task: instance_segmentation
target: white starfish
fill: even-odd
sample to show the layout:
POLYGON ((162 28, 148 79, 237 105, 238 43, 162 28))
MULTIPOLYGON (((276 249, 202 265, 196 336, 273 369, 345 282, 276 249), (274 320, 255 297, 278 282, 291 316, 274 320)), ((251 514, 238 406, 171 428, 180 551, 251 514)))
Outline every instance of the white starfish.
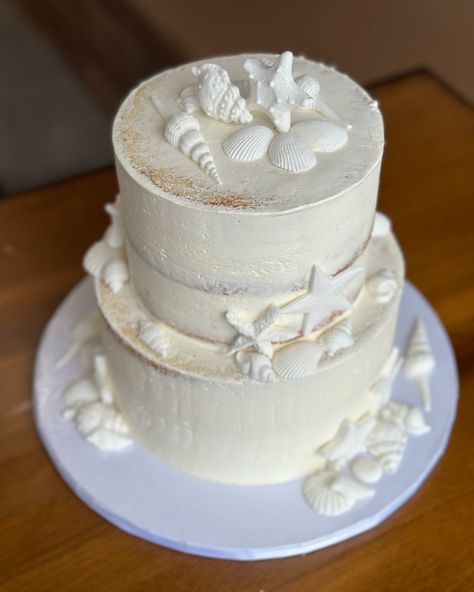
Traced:
POLYGON ((333 464, 334 468, 339 469, 349 460, 361 452, 365 451, 367 437, 376 425, 376 418, 369 416, 356 422, 349 419, 344 420, 340 425, 336 435, 327 443, 320 448, 320 452, 327 460, 333 464))
POLYGON ((318 265, 314 265, 312 269, 309 288, 308 292, 302 296, 291 302, 281 310, 282 314, 305 313, 302 330, 305 336, 309 334, 316 326, 328 317, 335 312, 344 312, 352 309, 352 304, 344 294, 346 288, 355 276, 363 271, 363 267, 354 267, 347 270, 332 277, 325 274, 318 265))
POLYGON ((291 111, 296 108, 303 108, 311 103, 311 97, 298 86, 293 77, 292 71, 293 55, 289 50, 280 55, 276 62, 272 64, 265 60, 257 58, 250 58, 245 61, 244 66, 248 73, 251 81, 251 99, 270 115, 278 131, 283 132, 288 132, 291 125, 291 111))
POLYGON ((298 332, 282 327, 272 327, 275 321, 280 314, 280 310, 276 305, 272 304, 253 322, 231 311, 227 312, 225 316, 228 321, 239 333, 227 351, 227 356, 248 347, 253 347, 262 354, 271 358, 273 354, 272 342, 282 342, 287 341, 297 336, 298 332))

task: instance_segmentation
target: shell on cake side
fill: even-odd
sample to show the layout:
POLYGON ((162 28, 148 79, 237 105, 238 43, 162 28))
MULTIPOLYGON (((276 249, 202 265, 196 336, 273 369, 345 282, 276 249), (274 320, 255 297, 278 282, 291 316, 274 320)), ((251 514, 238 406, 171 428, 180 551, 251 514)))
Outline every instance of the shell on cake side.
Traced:
POLYGON ((283 348, 274 354, 273 359, 273 368, 278 375, 284 378, 292 380, 297 380, 315 373, 323 350, 316 343, 309 341, 299 341, 283 348))

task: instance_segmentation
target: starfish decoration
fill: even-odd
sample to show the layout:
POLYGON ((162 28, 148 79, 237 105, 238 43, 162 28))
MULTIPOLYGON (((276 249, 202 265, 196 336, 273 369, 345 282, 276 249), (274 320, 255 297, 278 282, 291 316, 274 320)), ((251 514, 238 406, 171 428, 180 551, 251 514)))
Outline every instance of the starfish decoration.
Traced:
POLYGON ((320 448, 321 454, 331 463, 334 468, 338 470, 342 468, 346 462, 358 454, 366 450, 366 441, 368 436, 374 428, 377 421, 373 416, 369 416, 356 422, 349 419, 344 420, 340 425, 338 430, 334 438, 320 448))
POLYGON ((275 321, 280 314, 280 310, 276 305, 272 304, 253 322, 235 313, 230 311, 226 313, 226 319, 239 333, 227 351, 227 356, 249 347, 254 347, 258 352, 271 358, 273 354, 272 342, 285 342, 297 336, 298 332, 293 330, 281 327, 272 327, 275 321))
POLYGON ((289 132, 291 125, 291 111, 296 108, 303 108, 311 103, 311 97, 298 86, 293 77, 292 71, 293 55, 291 51, 285 51, 273 64, 268 61, 257 58, 250 58, 245 61, 244 66, 248 73, 251 81, 251 96, 255 103, 268 113, 278 131, 283 132, 289 132))
POLYGON ((281 311, 284 314, 305 313, 302 330, 305 336, 309 334, 316 326, 328 317, 335 312, 344 312, 352 309, 352 304, 344 294, 345 290, 348 285, 356 275, 363 271, 362 267, 351 268, 339 274, 335 277, 331 277, 327 275, 315 264, 312 269, 309 288, 307 293, 286 305, 281 311))

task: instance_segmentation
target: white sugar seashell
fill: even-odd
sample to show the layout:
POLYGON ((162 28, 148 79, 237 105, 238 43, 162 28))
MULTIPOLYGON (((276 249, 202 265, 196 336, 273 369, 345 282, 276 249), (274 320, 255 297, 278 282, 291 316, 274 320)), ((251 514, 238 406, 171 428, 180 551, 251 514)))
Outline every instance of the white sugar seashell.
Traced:
POLYGON ((252 379, 264 382, 275 382, 276 380, 275 372, 273 370, 271 360, 267 357, 258 353, 239 351, 235 356, 235 360, 236 364, 241 371, 252 379))
POLYGON ((179 107, 184 111, 190 114, 199 109, 200 108, 199 101, 196 95, 196 85, 192 85, 184 88, 181 92, 177 101, 179 107))
POLYGON ((317 97, 320 91, 320 85, 319 81, 315 78, 309 75, 300 75, 295 78, 295 81, 297 84, 307 95, 313 99, 317 97))
POLYGON ((148 321, 141 321, 139 328, 139 339, 154 352, 164 357, 167 355, 168 346, 169 344, 165 329, 162 324, 148 321))
POLYGON ((383 269, 370 277, 367 281, 366 286, 369 293, 378 303, 383 304, 390 302, 395 295, 398 285, 396 274, 391 270, 383 269))
POLYGON ((119 451, 129 446, 133 442, 130 438, 120 434, 106 430, 102 428, 98 428, 86 437, 87 441, 94 445, 97 448, 104 451, 119 451))
POLYGON ((391 231, 391 222, 389 218, 385 215, 380 212, 376 212, 373 225, 371 236, 376 238, 380 237, 385 236, 391 231))
POLYGON ((167 122, 165 128, 165 137, 170 144, 179 148, 183 154, 190 157, 193 161, 197 163, 200 169, 217 183, 222 183, 218 174, 212 154, 208 145, 204 142, 204 138, 200 132, 200 126, 199 122, 194 116, 184 112, 180 112, 171 116, 167 122))
POLYGON ((106 265, 103 271, 103 277, 104 281, 115 294, 120 291, 129 279, 129 275, 127 263, 125 261, 121 256, 117 256, 110 260, 106 265))
POLYGON ((309 505, 320 514, 328 516, 334 516, 342 514, 351 509, 356 501, 368 498, 374 494, 374 490, 351 479, 331 470, 322 470, 311 476, 305 480, 303 493, 306 500, 309 505))
POLYGON ((85 378, 74 382, 64 391, 63 398, 64 405, 62 414, 65 418, 69 419, 75 416, 78 410, 82 405, 96 401, 99 399, 99 393, 97 387, 91 379, 85 378))
POLYGON ((277 374, 285 378, 294 380, 303 378, 315 373, 322 353, 322 349, 318 344, 308 341, 300 341, 284 348, 275 353, 273 357, 273 368, 277 374))
POLYGON ((394 473, 399 467, 405 451, 407 439, 407 432, 391 421, 379 420, 367 439, 367 450, 378 459, 384 470, 389 473, 394 473))
POLYGON ((120 210, 120 195, 118 195, 114 203, 105 204, 105 210, 111 218, 111 224, 107 230, 104 239, 111 248, 119 248, 123 246, 125 236, 120 210))
POLYGON ((78 429, 83 435, 87 435, 99 427, 100 427, 103 419, 104 411, 104 404, 98 400, 84 405, 79 408, 75 418, 75 421, 78 429))
POLYGON ((129 433, 129 428, 122 415, 116 408, 110 405, 103 405, 103 412, 100 427, 111 432, 116 432, 114 433, 125 435, 129 433))
POLYGON ((326 153, 334 152, 342 148, 348 141, 348 134, 346 129, 329 121, 315 119, 311 120, 307 119, 296 123, 291 127, 291 132, 297 135, 307 143, 312 150, 326 153))
POLYGON ((317 158, 306 143, 297 136, 291 133, 280 133, 274 138, 270 144, 268 154, 272 164, 287 171, 295 173, 300 173, 309 170, 315 166, 317 162, 317 158))
POLYGON ((97 354, 94 359, 94 380, 99 393, 100 398, 103 403, 109 404, 113 403, 114 398, 112 385, 110 380, 108 366, 108 362, 106 356, 103 354, 97 354))
POLYGON ((204 112, 209 117, 229 123, 245 124, 252 121, 252 116, 247 107, 246 101, 241 97, 239 87, 232 84, 228 72, 216 64, 208 63, 197 65, 192 68, 193 74, 199 77, 196 93, 197 100, 204 112))
POLYGON ((87 251, 83 261, 83 266, 89 274, 96 278, 100 278, 105 265, 115 256, 116 252, 113 248, 104 241, 95 242, 87 251))
POLYGON ((351 464, 351 471, 355 478, 364 483, 370 484, 375 483, 382 477, 383 471, 381 466, 377 460, 372 457, 364 456, 357 456, 351 464))
POLYGON ((414 325, 406 351, 406 356, 403 368, 406 375, 417 383, 425 411, 430 411, 431 407, 431 395, 429 383, 429 376, 435 368, 435 360, 429 342, 425 326, 419 318, 414 325))
POLYGON ((345 319, 339 323, 325 332, 324 332, 319 341, 323 349, 328 356, 332 357, 341 350, 346 349, 353 346, 354 341, 352 335, 352 327, 350 319, 345 319))
POLYGON ((239 161, 249 162, 263 158, 267 151, 273 136, 273 132, 267 127, 259 125, 245 128, 238 131, 225 139, 222 144, 224 152, 229 158, 239 161))
POLYGON ((337 468, 341 468, 345 463, 356 455, 365 450, 368 435, 373 429, 376 423, 376 419, 370 416, 356 422, 349 419, 344 420, 340 425, 336 435, 328 442, 319 449, 320 454, 330 462, 337 468))
POLYGON ((423 435, 431 430, 425 419, 421 410, 417 407, 392 401, 387 404, 380 412, 380 418, 391 421, 409 433, 415 435, 423 435))

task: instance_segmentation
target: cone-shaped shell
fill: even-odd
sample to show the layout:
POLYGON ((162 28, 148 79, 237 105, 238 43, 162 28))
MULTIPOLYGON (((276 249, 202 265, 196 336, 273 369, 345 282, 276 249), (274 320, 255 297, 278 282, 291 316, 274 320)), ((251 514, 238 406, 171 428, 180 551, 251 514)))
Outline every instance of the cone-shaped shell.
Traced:
POLYGON ((164 328, 161 324, 148 321, 141 321, 139 329, 139 339, 153 351, 162 356, 166 356, 168 348, 168 340, 164 328))
POLYGON ((179 146, 180 141, 185 132, 192 130, 199 130, 200 126, 199 122, 193 115, 183 112, 178 112, 170 117, 167 122, 165 128, 165 138, 172 146, 179 146))
POLYGON ((230 158, 237 161, 250 162, 263 158, 267 151, 273 136, 271 129, 265 126, 258 125, 245 128, 234 133, 223 141, 222 146, 225 154, 230 158))
POLYGON ((317 97, 319 93, 320 89, 320 85, 319 81, 315 78, 311 76, 306 74, 307 75, 301 75, 296 77, 295 81, 300 88, 310 97, 313 99, 317 97))
POLYGON ((289 172, 298 173, 304 172, 310 170, 316 165, 317 161, 316 157, 307 144, 297 136, 291 133, 280 133, 274 138, 270 144, 268 154, 270 160, 272 164, 289 172))
POLYGON ((284 378, 295 380, 300 379, 315 373, 322 353, 322 349, 318 344, 308 341, 300 341, 284 348, 275 353, 273 359, 273 368, 277 374, 284 378))
POLYGON ((387 216, 380 212, 376 212, 373 225, 371 236, 376 238, 380 237, 385 236, 391 231, 391 221, 387 216))
POLYGON ((327 355, 332 357, 341 350, 346 349, 352 346, 354 342, 352 335, 352 327, 349 319, 345 319, 324 333, 320 339, 320 343, 327 355))
POLYGON ((104 282, 108 285, 113 292, 116 293, 120 291, 129 278, 128 265, 122 257, 119 256, 112 259, 104 268, 103 275, 104 282))
POLYGON ((434 365, 434 359, 429 342, 425 326, 420 319, 416 320, 406 351, 404 367, 404 372, 411 378, 416 378, 421 375, 426 375, 432 372, 434 365))
POLYGON ((312 150, 319 152, 324 152, 329 153, 334 152, 342 148, 348 142, 348 135, 347 130, 340 126, 328 121, 315 119, 311 120, 308 119, 298 122, 291 127, 291 132, 297 135, 309 145, 312 150))
POLYGON ((96 278, 100 278, 105 265, 113 258, 116 253, 114 249, 109 246, 106 242, 101 240, 102 241, 95 242, 87 251, 83 261, 83 267, 89 274, 96 278))

